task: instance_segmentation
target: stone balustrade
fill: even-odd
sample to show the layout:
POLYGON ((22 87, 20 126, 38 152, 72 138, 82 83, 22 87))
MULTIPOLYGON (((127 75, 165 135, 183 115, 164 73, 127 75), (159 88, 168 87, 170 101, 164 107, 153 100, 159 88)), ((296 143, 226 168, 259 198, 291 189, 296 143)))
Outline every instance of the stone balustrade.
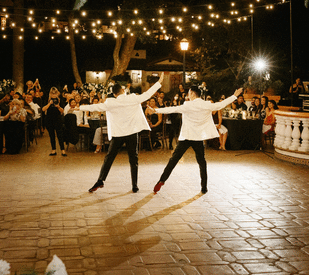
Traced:
POLYGON ((290 162, 303 164, 309 166, 309 113, 303 112, 295 112, 279 110, 275 110, 276 122, 276 126, 275 131, 276 135, 274 140, 275 154, 276 157, 290 162))

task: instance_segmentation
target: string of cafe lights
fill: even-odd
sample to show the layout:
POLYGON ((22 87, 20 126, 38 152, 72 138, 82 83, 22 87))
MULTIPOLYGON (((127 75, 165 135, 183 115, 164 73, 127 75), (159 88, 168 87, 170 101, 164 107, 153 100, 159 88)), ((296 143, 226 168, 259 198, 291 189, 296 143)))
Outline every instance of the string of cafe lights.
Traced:
MULTIPOLYGON (((229 24, 246 21, 258 9, 264 9, 270 11, 274 9, 276 5, 284 4, 290 2, 285 0, 281 0, 271 4, 266 3, 262 0, 256 0, 255 4, 248 4, 237 9, 238 4, 235 2, 230 2, 230 7, 223 11, 218 11, 218 4, 214 5, 210 4, 190 7, 191 10, 202 7, 206 8, 204 14, 190 13, 189 8, 185 7, 180 7, 183 16, 179 16, 179 11, 173 7, 173 12, 178 11, 177 16, 172 14, 168 8, 158 8, 156 17, 146 19, 139 16, 146 10, 132 9, 133 10, 123 9, 104 11, 105 16, 97 20, 88 15, 95 11, 89 10, 74 11, 79 14, 71 22, 74 35, 80 35, 81 39, 85 39, 90 36, 94 36, 98 39, 102 39, 104 34, 109 33, 116 37, 120 34, 116 30, 123 29, 122 35, 126 33, 132 36, 136 35, 137 31, 142 31, 146 36, 156 35, 154 36, 162 35, 169 39, 169 32, 175 31, 181 33, 190 27, 194 31, 198 31, 202 24, 212 27, 219 23, 229 24), (126 13, 126 19, 115 16, 126 13), (190 25, 185 26, 184 24, 190 21, 190 25), (173 27, 166 27, 172 23, 173 27)), ((24 27, 19 29, 18 39, 23 40, 28 29, 37 30, 37 34, 32 34, 35 40, 39 40, 40 36, 47 32, 52 40, 64 33, 65 40, 71 39, 68 34, 69 30, 68 21, 60 17, 72 11, 70 10, 54 10, 52 16, 50 10, 38 9, 25 9, 24 20, 28 23, 24 27)), ((6 34, 11 30, 18 27, 12 19, 13 15, 9 8, 3 7, 0 10, 2 38, 5 39, 14 35, 12 34, 6 34)))

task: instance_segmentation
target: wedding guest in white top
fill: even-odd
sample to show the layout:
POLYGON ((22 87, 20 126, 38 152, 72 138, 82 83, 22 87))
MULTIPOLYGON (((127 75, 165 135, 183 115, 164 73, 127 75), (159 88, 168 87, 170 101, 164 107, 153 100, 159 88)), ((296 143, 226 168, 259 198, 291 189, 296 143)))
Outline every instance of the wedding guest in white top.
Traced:
POLYGON ((155 185, 154 190, 155 193, 159 191, 161 187, 169 177, 177 163, 189 147, 192 147, 195 152, 196 158, 199 165, 201 180, 201 192, 205 194, 207 191, 207 166, 204 154, 204 146, 203 141, 205 140, 214 138, 219 136, 218 132, 212 118, 212 111, 219 110, 231 103, 242 93, 242 89, 235 90, 235 94, 220 102, 212 103, 209 101, 205 101, 201 99, 201 90, 196 86, 192 86, 190 89, 188 94, 190 101, 185 101, 184 105, 155 109, 156 112, 165 114, 176 113, 182 113, 182 125, 177 146, 164 171, 160 178, 159 182, 155 185))
POLYGON ((143 130, 150 130, 150 129, 142 109, 141 103, 149 99, 161 86, 164 77, 164 73, 162 73, 159 81, 143 94, 139 95, 134 94, 126 95, 125 92, 119 84, 115 84, 113 87, 113 93, 116 98, 107 98, 104 103, 80 106, 80 110, 85 111, 97 111, 102 112, 106 111, 108 134, 109 141, 111 140, 108 151, 103 163, 98 180, 93 187, 89 189, 89 192, 93 192, 104 186, 104 182, 108 174, 112 164, 123 144, 126 143, 126 148, 128 152, 131 170, 132 190, 135 194, 139 189, 137 185, 138 169, 138 133, 143 130))
POLYGON ((40 110, 41 108, 38 104, 33 102, 33 96, 31 94, 27 94, 25 100, 34 111, 35 112, 34 119, 35 120, 40 118, 41 116, 40 110))

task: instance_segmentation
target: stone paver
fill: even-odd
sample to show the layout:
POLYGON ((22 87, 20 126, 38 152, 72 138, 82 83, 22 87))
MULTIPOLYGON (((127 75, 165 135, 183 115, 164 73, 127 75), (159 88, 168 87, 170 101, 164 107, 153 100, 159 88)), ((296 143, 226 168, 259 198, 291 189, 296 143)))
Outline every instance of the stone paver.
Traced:
POLYGON ((193 151, 189 150, 180 161, 169 179, 158 194, 154 195, 152 191, 172 152, 167 150, 158 150, 151 152, 141 151, 139 159, 139 192, 134 195, 131 191, 128 158, 125 150, 119 153, 103 188, 92 194, 87 192, 97 178, 105 153, 98 154, 70 149, 66 158, 59 154, 54 157, 48 156, 50 149, 47 134, 38 139, 38 145, 32 145, 27 153, 23 151, 18 155, 0 155, 1 170, 0 179, 0 258, 10 262, 12 274, 26 267, 33 268, 42 275, 55 253, 64 261, 69 275, 131 274, 136 275, 185 274, 189 275, 214 274, 309 274, 309 169, 273 159, 260 152, 252 152, 238 156, 239 152, 205 149, 208 163, 209 191, 205 196, 200 193, 199 172, 193 151))

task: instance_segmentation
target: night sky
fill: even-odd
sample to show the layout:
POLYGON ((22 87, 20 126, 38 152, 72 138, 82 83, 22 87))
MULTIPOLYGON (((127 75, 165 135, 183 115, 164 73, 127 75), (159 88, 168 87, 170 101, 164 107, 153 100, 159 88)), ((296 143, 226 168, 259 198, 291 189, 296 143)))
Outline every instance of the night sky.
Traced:
MULTIPOLYGON (((46 90, 52 85, 61 86, 65 84, 72 85, 74 81, 71 65, 71 60, 69 42, 62 38, 58 38, 52 41, 46 37, 36 41, 31 37, 25 37, 25 81, 39 78, 42 86, 46 85, 46 90)), ((279 49, 285 54, 278 56, 274 55, 274 60, 279 67, 283 64, 290 63, 290 26, 289 3, 276 6, 275 10, 271 11, 267 11, 260 9, 254 13, 254 48, 256 52, 260 52, 265 54, 274 53, 279 49)), ((293 0, 293 31, 294 63, 295 67, 294 74, 295 77, 300 77, 304 80, 309 80, 309 55, 308 46, 305 42, 309 33, 309 9, 305 8, 303 0, 293 0)), ((78 64, 82 78, 84 79, 85 75, 84 69, 89 61, 98 59, 110 63, 114 40, 105 36, 102 40, 88 39, 84 41, 76 38, 76 44, 78 64)), ((12 43, 10 39, 3 40, 0 36, 0 78, 5 79, 12 78, 12 43)), ((155 45, 151 45, 149 53, 166 55, 168 53, 160 50, 163 46, 159 43, 155 45)), ((195 5, 202 1, 189 1, 195 5)), ((289 78, 289 72, 283 77, 289 78)), ((136 47, 142 47, 138 43, 136 47)), ((167 51, 170 48, 165 45, 167 51)), ((162 57, 158 55, 158 59, 162 57)))

